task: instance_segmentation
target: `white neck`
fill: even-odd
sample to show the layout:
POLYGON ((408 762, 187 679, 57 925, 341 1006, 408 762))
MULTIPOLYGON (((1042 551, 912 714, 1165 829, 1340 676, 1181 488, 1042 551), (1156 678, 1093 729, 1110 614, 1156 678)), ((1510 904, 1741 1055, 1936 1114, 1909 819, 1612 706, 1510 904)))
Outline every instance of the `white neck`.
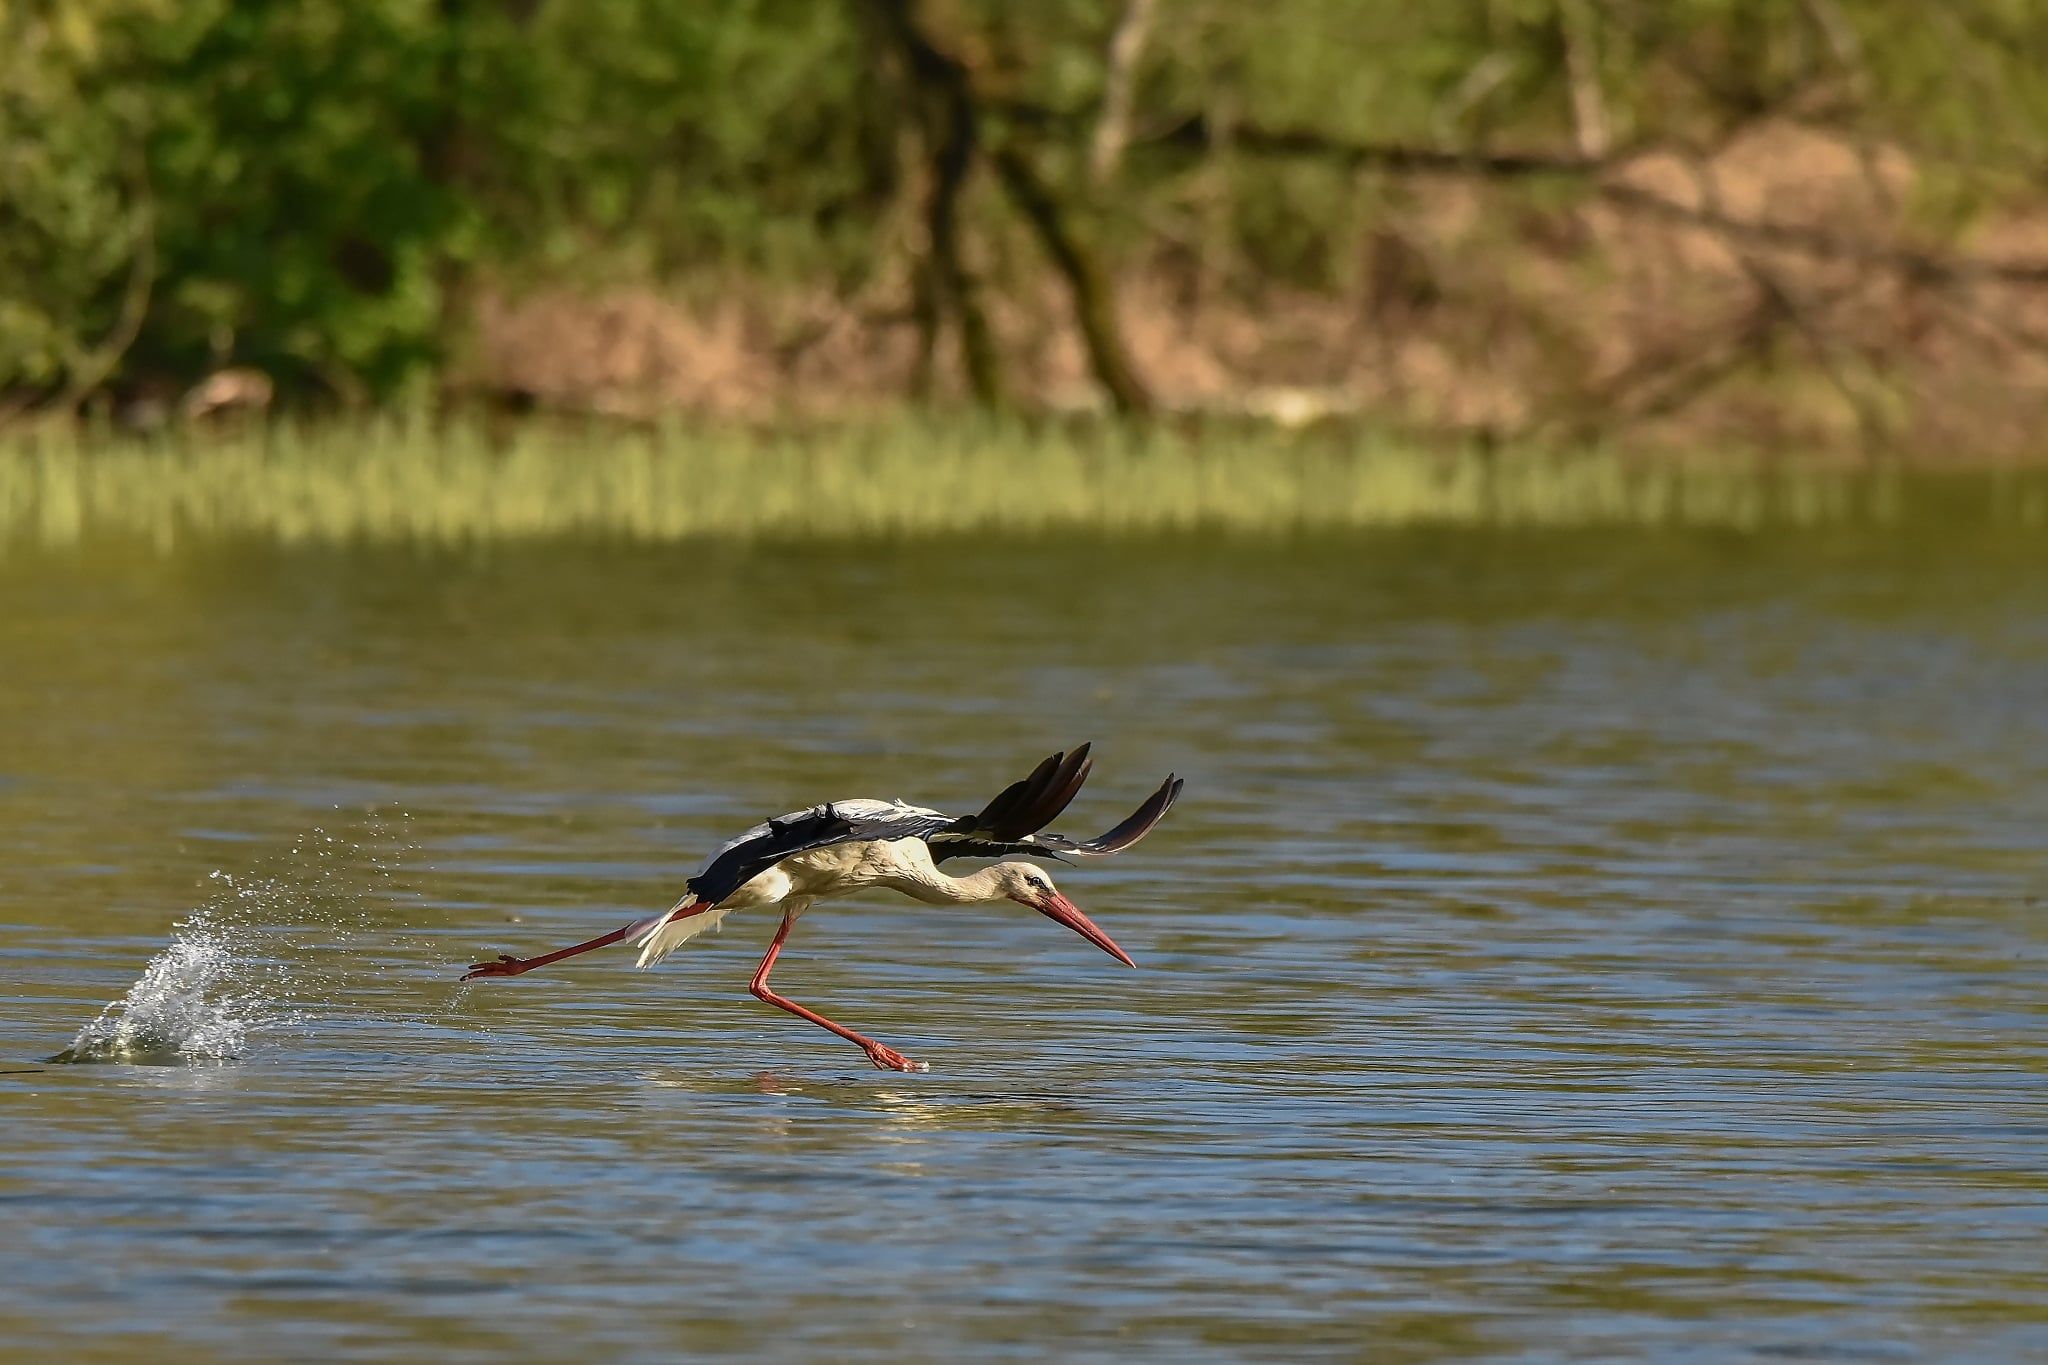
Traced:
POLYGON ((895 875, 886 879, 892 887, 920 901, 930 904, 965 904, 1002 899, 1007 893, 1001 888, 999 866, 993 865, 963 877, 954 878, 936 867, 922 841, 906 841, 892 847, 898 867, 895 875))

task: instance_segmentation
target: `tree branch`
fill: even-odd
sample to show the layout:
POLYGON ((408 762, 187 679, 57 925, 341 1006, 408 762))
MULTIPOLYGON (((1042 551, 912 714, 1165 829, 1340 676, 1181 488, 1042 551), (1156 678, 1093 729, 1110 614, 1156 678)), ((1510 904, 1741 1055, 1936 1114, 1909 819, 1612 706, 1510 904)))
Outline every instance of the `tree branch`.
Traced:
POLYGON ((1092 180, 1099 186, 1109 182, 1129 140, 1131 109, 1137 64, 1141 58, 1155 10, 1157 0, 1128 0, 1109 43, 1102 106, 1090 146, 1089 167, 1092 180))
POLYGON ((1151 395, 1134 370, 1123 345, 1115 311, 1114 293, 1095 259, 1082 246, 1070 230, 1058 200, 1014 144, 1005 144, 996 150, 993 158, 998 174, 1015 203, 1037 233, 1050 259, 1067 283, 1072 298, 1075 317, 1096 378, 1119 412, 1142 415, 1153 410, 1151 395))
POLYGON ((1557 0, 1558 23, 1564 49, 1566 70, 1578 151, 1586 158, 1595 159, 1605 155, 1611 143, 1610 125, 1599 75, 1596 19, 1587 0, 1557 0))
POLYGON ((48 406, 49 411, 69 416, 109 378, 139 336, 149 312, 157 268, 154 200, 138 155, 135 176, 136 206, 133 225, 134 245, 128 277, 114 325, 100 343, 72 360, 64 387, 48 406))
MULTIPOLYGON (((1819 258, 1863 263, 1929 282, 1987 279, 2026 285, 2048 285, 2048 260, 1988 260, 1912 248, 1872 246, 1799 225, 1735 217, 1713 209, 1690 206, 1637 186, 1608 178, 1608 173, 1653 149, 1653 143, 1616 148, 1599 157, 1536 152, 1502 152, 1349 141, 1312 130, 1237 123, 1230 132, 1233 152, 1283 159, 1323 160, 1348 169, 1373 169, 1398 174, 1459 176, 1498 180, 1556 178, 1586 182, 1592 194, 1616 207, 1819 258)), ((1142 143, 1205 149, 1214 137, 1203 115, 1196 112, 1142 143)), ((1002 112, 1021 121, 1043 125, 1064 121, 1057 111, 1013 103, 1002 106, 1002 112)))

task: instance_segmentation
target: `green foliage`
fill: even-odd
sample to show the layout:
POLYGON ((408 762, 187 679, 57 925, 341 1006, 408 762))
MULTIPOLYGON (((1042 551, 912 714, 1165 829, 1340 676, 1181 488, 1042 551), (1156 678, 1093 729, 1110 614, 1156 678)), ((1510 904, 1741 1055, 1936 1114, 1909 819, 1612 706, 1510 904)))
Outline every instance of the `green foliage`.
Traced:
POLYGON ((142 179, 132 123, 134 111, 94 89, 88 73, 114 59, 106 50, 109 32, 136 10, 111 4, 91 10, 67 7, 47 16, 13 8, 0 11, 0 392, 22 385, 53 390, 87 368, 96 340, 116 329, 123 278, 129 274, 151 228, 141 203, 142 179))
POLYGON ((8 311, 0 328, 0 386, 49 386, 61 376, 75 381, 88 351, 112 329, 134 275, 148 279, 147 319, 125 360, 131 370, 188 376, 229 360, 342 390, 393 387, 428 357, 439 318, 435 271, 453 220, 451 197, 429 166, 445 80, 439 15, 422 0, 371 0, 305 7, 220 0, 110 0, 9 12, 6 43, 11 53, 4 145, 8 311))
MULTIPOLYGON (((0 9, 0 399, 51 401, 101 387, 183 384, 222 364, 252 364, 302 392, 387 396, 433 374, 468 280, 572 272, 647 280, 737 272, 850 286, 902 246, 927 182, 916 103, 874 0, 18 0, 0 9)), ((1232 151, 1228 130, 1245 126, 1430 148, 1571 150, 1577 95, 1599 101, 1615 139, 1705 145, 1745 120, 1787 110, 1901 142, 1938 160, 1940 212, 1953 222, 1994 187, 2037 177, 2048 148, 2048 31, 2033 0, 1971 0, 1911 8, 1883 0, 1460 0, 1396 6, 1364 0, 1162 0, 1135 73, 1134 145, 1112 190, 1087 193, 1093 230, 1126 246, 1173 241, 1228 274, 1313 288, 1341 283, 1379 201, 1341 161, 1279 163, 1232 151), (1169 136, 1198 122, 1212 135, 1198 145, 1169 136)), ((910 9, 938 46, 959 57, 986 103, 984 135, 1027 137, 1051 175, 1078 184, 1106 80, 1105 50, 1125 0, 923 0, 910 9)), ((1005 210, 987 187, 971 187, 962 211, 984 227, 1005 210)))
POLYGON ((476 186, 494 225, 496 249, 516 258, 539 228, 556 258, 597 252, 621 256, 638 271, 665 274, 710 262, 791 274, 838 262, 836 244, 891 189, 872 143, 890 135, 875 125, 872 58, 851 5, 830 0, 758 0, 712 5, 616 0, 608 4, 544 3, 524 24, 505 17, 479 23, 474 45, 479 67, 468 118, 488 147, 488 186, 476 186))

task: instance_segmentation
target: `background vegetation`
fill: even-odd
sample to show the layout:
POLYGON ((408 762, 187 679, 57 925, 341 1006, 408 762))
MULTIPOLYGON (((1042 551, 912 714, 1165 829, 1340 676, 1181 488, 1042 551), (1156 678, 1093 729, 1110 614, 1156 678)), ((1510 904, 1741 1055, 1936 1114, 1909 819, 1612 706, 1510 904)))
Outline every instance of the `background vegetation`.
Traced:
POLYGON ((504 430, 416 415, 110 439, 93 429, 58 428, 0 445, 0 561, 12 552, 92 543, 167 551, 189 540, 327 544, 487 545, 536 538, 585 537, 606 542, 875 540, 943 535, 1000 536, 1019 543, 1064 534, 1252 536, 1423 527, 1799 530, 1881 527, 1903 543, 1918 530, 2038 533, 2048 522, 2048 472, 2034 467, 1955 473, 1735 458, 1632 460, 1612 450, 1494 452, 1367 438, 1341 427, 1280 433, 1257 426, 1056 422, 949 414, 764 433, 720 423, 606 432, 601 442, 576 425, 526 419, 504 430))
POLYGON ((731 0, 33 0, 0 8, 0 406, 16 418, 102 408, 140 425, 238 403, 371 404, 453 395, 628 413, 843 408, 906 395, 1006 405, 1250 409, 1292 419, 1351 412, 1466 436, 1587 436, 2029 454, 2048 406, 2048 12, 2029 0, 1902 6, 1882 0, 1267 0, 731 0))

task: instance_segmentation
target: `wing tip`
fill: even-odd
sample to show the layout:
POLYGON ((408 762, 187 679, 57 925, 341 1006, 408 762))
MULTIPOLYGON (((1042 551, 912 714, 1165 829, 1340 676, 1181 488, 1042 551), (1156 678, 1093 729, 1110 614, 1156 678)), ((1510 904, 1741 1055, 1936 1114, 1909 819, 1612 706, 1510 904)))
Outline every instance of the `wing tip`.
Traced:
POLYGON ((1007 787, 975 816, 975 823, 1001 839, 1019 839, 1044 828, 1070 804, 1092 771, 1092 741, 1085 741, 1071 750, 1056 751, 1042 760, 1027 777, 1007 787))

